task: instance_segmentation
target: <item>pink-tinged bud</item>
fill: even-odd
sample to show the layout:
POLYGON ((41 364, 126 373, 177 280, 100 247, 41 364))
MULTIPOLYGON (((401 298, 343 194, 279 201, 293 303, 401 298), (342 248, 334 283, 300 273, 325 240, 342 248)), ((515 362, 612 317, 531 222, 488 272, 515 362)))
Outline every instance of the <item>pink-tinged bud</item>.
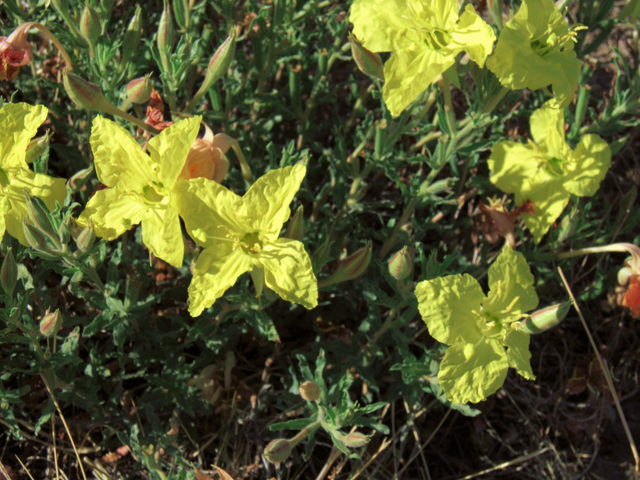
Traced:
POLYGON ((201 89, 207 90, 221 77, 226 74, 233 59, 234 59, 236 47, 236 30, 233 28, 230 35, 217 50, 210 60, 204 81, 201 89))
POLYGON ((153 90, 153 85, 150 76, 152 74, 148 74, 143 77, 135 79, 128 83, 126 89, 128 98, 134 103, 139 104, 143 104, 149 101, 153 90))
POLYGON ((5 295, 12 297, 16 285, 18 280, 18 269, 11 248, 9 248, 2 264, 0 271, 0 283, 5 295))
POLYGON ((390 260, 388 264, 389 272, 396 280, 404 280, 410 275, 412 271, 413 255, 409 252, 406 246, 394 255, 390 260))
POLYGON ((77 233, 76 239, 76 244, 80 251, 85 252, 91 248, 95 242, 96 238, 95 230, 93 226, 91 221, 89 219, 88 225, 77 233))
POLYGON ((106 100, 99 86, 88 82, 73 74, 65 70, 63 73, 63 81, 65 89, 73 102, 78 106, 85 109, 95 111, 106 113, 112 113, 115 107, 106 100))
POLYGON ((124 35, 122 46, 122 51, 120 63, 120 69, 122 70, 132 56, 133 52, 137 50, 139 45, 142 31, 141 30, 141 20, 140 22, 141 9, 139 5, 136 8, 134 15, 130 21, 124 35))
POLYGON ((101 28, 100 19, 96 11, 88 4, 86 4, 80 19, 79 29, 82 36, 93 49, 96 44, 98 39, 101 35, 101 28))
POLYGON ((337 273, 342 275, 345 279, 342 281, 355 279, 364 273, 368 266, 371 259, 372 245, 370 241, 367 241, 365 247, 363 247, 345 259, 340 265, 337 273))
POLYGON ((566 316, 572 305, 572 300, 564 303, 553 305, 537 311, 531 314, 531 316, 520 322, 513 324, 513 328, 518 331, 529 334, 538 334, 557 326, 566 316))
POLYGON ((370 435, 365 435, 361 433, 357 432, 353 432, 345 436, 343 440, 346 445, 351 448, 359 448, 368 444, 372 436, 370 435))
POLYGON ((157 38, 157 44, 159 51, 162 64, 164 71, 169 71, 169 60, 173 50, 174 41, 175 35, 169 3, 165 0, 164 5, 163 13, 162 13, 158 27, 157 38))
POLYGON ((314 273, 318 273, 324 266, 329 260, 330 250, 333 243, 328 237, 315 251, 311 257, 314 273))
POLYGON ((315 383, 310 381, 306 381, 299 386, 299 392, 302 398, 307 401, 317 401, 320 397, 320 390, 319 386, 315 383))
POLYGON ((58 235, 53 226, 49 212, 43 201, 36 197, 33 197, 25 191, 26 203, 26 213, 25 220, 28 220, 30 226, 39 231, 45 238, 47 245, 46 251, 58 252, 62 251, 62 246, 58 235))
POLYGON ((264 457, 271 463, 279 463, 287 459, 290 455, 292 450, 291 445, 289 441, 285 439, 278 439, 270 442, 265 449, 263 453, 264 457))
POLYGON ((40 330, 41 334, 47 337, 54 336, 61 328, 63 319, 58 309, 56 309, 55 312, 50 313, 46 313, 40 322, 40 330))
POLYGON ((627 289, 623 300, 622 305, 630 308, 632 316, 637 319, 640 315, 640 275, 636 274, 630 276, 627 283, 627 289))
POLYGON ((27 147, 25 160, 27 163, 31 163, 47 152, 49 148, 50 138, 49 131, 45 135, 32 140, 27 147))
POLYGON ((304 238, 304 231, 303 205, 299 206, 290 222, 286 232, 285 237, 289 239, 300 241, 304 238))
POLYGON ((209 127, 205 124, 205 134, 202 139, 196 139, 192 145, 183 168, 179 177, 188 180, 194 178, 205 178, 220 183, 223 181, 229 169, 230 163, 225 155, 229 148, 237 141, 232 138, 222 133, 214 135, 209 127))
POLYGON ((359 69, 364 73, 368 75, 384 81, 383 64, 380 55, 370 51, 363 46, 361 42, 358 41, 356 37, 351 34, 349 36, 349 41, 351 45, 352 56, 359 69))
POLYGON ((0 80, 6 80, 15 79, 19 73, 20 67, 27 65, 34 59, 32 54, 33 46, 27 42, 27 34, 31 27, 31 23, 26 23, 21 25, 8 37, 0 37, 0 80))
POLYGON ((91 177, 93 170, 93 166, 88 167, 88 168, 81 170, 73 175, 67 182, 67 188, 71 193, 75 193, 79 191, 84 187, 91 177))

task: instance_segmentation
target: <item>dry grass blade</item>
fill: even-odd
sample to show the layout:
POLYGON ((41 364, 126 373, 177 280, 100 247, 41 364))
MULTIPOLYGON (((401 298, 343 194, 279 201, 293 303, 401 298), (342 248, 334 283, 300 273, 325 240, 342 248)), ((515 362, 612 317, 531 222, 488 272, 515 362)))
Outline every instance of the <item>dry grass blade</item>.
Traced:
POLYGON ((31 474, 27 468, 16 454, 16 458, 29 477, 32 480, 34 480, 33 476, 31 474))
POLYGON ((491 468, 459 478, 458 480, 469 480, 491 472, 503 469, 516 464, 521 463, 530 459, 538 456, 547 451, 551 450, 551 447, 546 447, 533 453, 521 456, 513 460, 508 461, 491 468))
POLYGON ((584 317, 562 270, 559 266, 558 270, 566 289, 572 300, 575 308, 591 343, 612 396, 626 435, 630 445, 635 462, 635 469, 634 476, 636 480, 640 479, 640 459, 636 445, 630 430, 616 391, 606 362, 600 354, 597 346, 591 334, 584 317))

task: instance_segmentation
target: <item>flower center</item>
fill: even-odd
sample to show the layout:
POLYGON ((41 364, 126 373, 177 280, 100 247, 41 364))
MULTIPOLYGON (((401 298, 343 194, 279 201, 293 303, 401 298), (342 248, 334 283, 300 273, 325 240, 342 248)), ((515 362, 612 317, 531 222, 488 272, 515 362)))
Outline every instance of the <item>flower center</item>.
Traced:
POLYGON ((441 29, 436 28, 422 33, 426 34, 425 35, 425 40, 424 41, 429 48, 433 50, 439 50, 446 47, 450 44, 452 39, 450 34, 446 31, 441 29))
MULTIPOLYGON (((531 39, 530 46, 535 53, 542 58, 546 58, 550 55, 557 52, 562 53, 570 42, 577 43, 577 32, 588 28, 580 23, 565 27, 565 33, 559 36, 554 31, 559 24, 555 24, 549 24, 543 33, 531 39)), ((559 21, 564 22, 564 18, 559 21)))
POLYGON ((10 184, 10 179, 7 173, 1 169, 0 170, 0 191, 6 187, 10 184))
POLYGON ((478 321, 477 319, 478 326, 483 336, 490 339, 497 338, 501 335, 503 329, 502 324, 499 319, 490 314, 486 312, 478 313, 478 321))
POLYGON ((239 244, 245 253, 252 255, 260 253, 263 247, 262 241, 258 232, 254 232, 246 234, 240 241, 239 244))
POLYGON ((563 176, 565 172, 562 167, 564 162, 563 160, 555 157, 552 157, 547 159, 544 163, 544 168, 550 175, 554 177, 558 177, 563 176))

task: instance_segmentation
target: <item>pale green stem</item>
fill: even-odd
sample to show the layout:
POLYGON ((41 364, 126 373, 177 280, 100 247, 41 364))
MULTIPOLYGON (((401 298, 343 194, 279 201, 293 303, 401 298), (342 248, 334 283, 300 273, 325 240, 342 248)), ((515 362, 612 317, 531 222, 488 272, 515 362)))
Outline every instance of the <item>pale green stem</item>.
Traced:
POLYGON ((510 90, 503 86, 500 91, 493 96, 485 106, 481 112, 488 114, 492 112, 508 92, 510 90))
POLYGON ((633 270, 640 273, 640 247, 629 243, 618 243, 605 246, 591 247, 557 254, 556 258, 559 260, 580 256, 596 253, 600 253, 619 252, 631 254, 633 259, 633 270))
POLYGON ((67 67, 69 70, 73 70, 73 63, 69 55, 66 50, 53 34, 44 26, 38 23, 33 23, 27 24, 30 26, 24 28, 35 28, 39 30, 43 34, 56 46, 60 53, 63 57, 67 67))

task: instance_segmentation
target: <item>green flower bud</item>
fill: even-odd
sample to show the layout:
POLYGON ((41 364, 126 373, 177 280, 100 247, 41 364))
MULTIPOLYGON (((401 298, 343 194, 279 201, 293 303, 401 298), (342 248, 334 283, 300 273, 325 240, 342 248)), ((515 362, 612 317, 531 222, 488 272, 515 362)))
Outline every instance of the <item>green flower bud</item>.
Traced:
POLYGON ((365 247, 363 247, 345 259, 340 265, 336 274, 342 275, 343 281, 355 279, 364 273, 370 263, 371 257, 372 245, 370 241, 367 241, 365 247))
POLYGON ((50 139, 50 135, 48 131, 44 136, 36 138, 30 142, 28 146, 26 151, 26 155, 25 159, 27 163, 31 163, 38 158, 48 151, 49 147, 50 139))
POLYGON ((136 8, 134 15, 130 21, 124 35, 122 46, 122 51, 120 63, 120 71, 122 71, 129 60, 134 51, 136 51, 139 45, 142 31, 141 30, 141 20, 140 22, 141 9, 139 5, 136 8))
POLYGON ((93 172, 93 164, 87 168, 79 171, 69 178, 67 182, 67 188, 71 193, 75 193, 79 191, 84 187, 91 177, 91 175, 93 172))
POLYGON ((150 76, 152 74, 148 74, 143 77, 135 79, 128 83, 126 88, 128 98, 134 103, 139 104, 143 104, 149 101, 153 89, 153 85, 150 76))
POLYGON ((221 77, 226 74, 235 55, 236 43, 236 32, 234 27, 229 36, 217 50, 210 60, 205 78, 200 89, 207 90, 221 77))
POLYGON ((410 275, 412 270, 413 256, 408 251, 406 245, 402 250, 398 251, 389 261, 388 266, 390 274, 397 280, 404 280, 410 275))
POLYGON ((299 386, 299 392, 302 398, 307 401, 317 401, 320 397, 320 390, 319 386, 315 383, 310 381, 306 381, 299 386))
POLYGON ((82 252, 86 252, 92 247, 95 242, 96 238, 95 230, 90 220, 87 227, 79 231, 75 240, 78 247, 82 252))
POLYGON ((311 258, 312 263, 314 272, 317 273, 322 269, 329 259, 330 250, 333 243, 328 237, 320 246, 316 249, 311 258))
MULTIPOLYGON (((58 233, 54 230, 48 209, 44 203, 39 198, 30 196, 25 189, 26 203, 26 217, 23 222, 28 221, 29 226, 38 231, 45 239, 46 247, 44 251, 55 253, 62 251, 62 247, 58 233)), ((41 239, 36 242, 41 246, 41 239)))
POLYGON ((286 232, 285 237, 293 240, 302 241, 304 234, 304 232, 303 205, 299 206, 290 222, 286 232))
POLYGON ((113 113, 115 107, 106 100, 99 86, 88 82, 73 74, 65 70, 63 73, 63 81, 65 89, 73 102, 78 106, 85 109, 95 111, 106 113, 113 113))
POLYGON ((98 39, 101 35, 101 30, 100 19, 96 11, 88 4, 87 4, 84 9, 80 19, 80 23, 79 28, 80 32, 83 37, 91 47, 92 49, 94 49, 98 39))
POLYGON ((11 248, 9 248, 2 264, 0 271, 0 283, 6 296, 12 297, 16 285, 18 280, 18 269, 11 248))
POLYGON ((167 0, 165 0, 163 12, 160 19, 157 35, 157 44, 164 72, 169 70, 169 60, 173 50, 174 40, 175 34, 171 15, 171 11, 167 0))
POLYGON ((529 334, 536 334, 541 333, 559 324, 564 319, 572 305, 572 300, 564 303, 558 304, 536 311, 523 321, 512 324, 514 329, 529 334))
POLYGON ((383 66, 381 58, 377 53, 372 52, 367 49, 351 34, 349 36, 349 41, 351 45, 352 56, 359 69, 364 73, 368 75, 379 79, 384 80, 383 66))
POLYGON ((361 433, 357 432, 353 432, 345 436, 343 440, 348 447, 353 448, 358 448, 368 444, 371 438, 371 435, 365 435, 361 433))
POLYGON ((292 448, 289 441, 285 439, 278 439, 270 442, 265 449, 263 453, 264 457, 271 463, 279 463, 287 459, 291 453, 292 448))
POLYGON ((40 330, 41 334, 47 337, 54 336, 61 328, 63 319, 58 309, 56 309, 55 312, 50 313, 46 313, 40 322, 40 330))

